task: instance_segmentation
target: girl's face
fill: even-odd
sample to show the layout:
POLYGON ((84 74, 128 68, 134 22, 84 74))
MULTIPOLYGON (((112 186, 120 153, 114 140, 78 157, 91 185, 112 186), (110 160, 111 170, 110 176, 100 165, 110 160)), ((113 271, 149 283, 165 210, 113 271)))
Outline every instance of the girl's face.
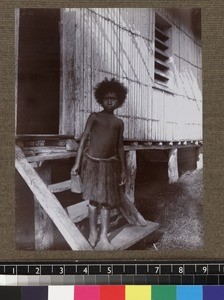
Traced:
POLYGON ((112 111, 116 109, 118 106, 118 101, 116 93, 112 92, 109 92, 105 94, 102 100, 102 105, 104 109, 104 110, 108 111, 112 111))

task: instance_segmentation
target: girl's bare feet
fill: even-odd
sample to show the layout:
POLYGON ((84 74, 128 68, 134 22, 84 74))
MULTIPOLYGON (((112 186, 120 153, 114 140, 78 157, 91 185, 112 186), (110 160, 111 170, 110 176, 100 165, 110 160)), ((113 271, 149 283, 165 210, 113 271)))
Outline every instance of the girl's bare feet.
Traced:
POLYGON ((95 250, 99 250, 104 251, 102 250, 110 251, 115 250, 111 243, 109 242, 107 238, 103 237, 101 237, 95 248, 95 250))

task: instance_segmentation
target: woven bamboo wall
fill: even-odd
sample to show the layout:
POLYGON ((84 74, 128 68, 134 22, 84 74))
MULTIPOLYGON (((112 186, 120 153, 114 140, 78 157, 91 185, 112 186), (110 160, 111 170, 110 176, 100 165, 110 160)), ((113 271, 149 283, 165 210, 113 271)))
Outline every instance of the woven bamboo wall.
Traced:
POLYGON ((61 99, 60 134, 74 134, 76 138, 80 137, 83 131, 87 117, 93 111, 99 111, 100 109, 93 96, 93 86, 105 78, 115 77, 127 86, 129 91, 126 103, 117 111, 117 115, 121 117, 126 125, 124 135, 126 139, 139 140, 171 141, 176 140, 202 140, 202 108, 201 85, 201 48, 200 43, 193 34, 191 26, 186 22, 182 24, 180 16, 174 15, 165 9, 157 11, 172 24, 172 54, 170 58, 171 70, 172 93, 154 88, 154 31, 155 9, 130 9, 126 8, 114 9, 95 9, 65 9, 61 10, 61 99))

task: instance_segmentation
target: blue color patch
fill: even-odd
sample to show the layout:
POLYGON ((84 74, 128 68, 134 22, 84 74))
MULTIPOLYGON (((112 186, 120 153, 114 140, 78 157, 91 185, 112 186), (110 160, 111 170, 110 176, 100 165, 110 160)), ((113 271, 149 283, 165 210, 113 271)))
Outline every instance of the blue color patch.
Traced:
POLYGON ((176 289, 177 296, 176 300, 203 300, 203 290, 202 286, 192 286, 188 285, 190 286, 177 286, 176 289))

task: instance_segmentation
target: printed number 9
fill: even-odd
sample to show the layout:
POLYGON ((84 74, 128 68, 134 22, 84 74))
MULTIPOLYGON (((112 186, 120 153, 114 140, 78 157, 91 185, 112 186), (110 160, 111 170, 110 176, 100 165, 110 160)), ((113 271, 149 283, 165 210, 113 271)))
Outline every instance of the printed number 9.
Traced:
POLYGON ((203 273, 207 273, 207 267, 205 266, 202 268, 203 272, 203 273))

